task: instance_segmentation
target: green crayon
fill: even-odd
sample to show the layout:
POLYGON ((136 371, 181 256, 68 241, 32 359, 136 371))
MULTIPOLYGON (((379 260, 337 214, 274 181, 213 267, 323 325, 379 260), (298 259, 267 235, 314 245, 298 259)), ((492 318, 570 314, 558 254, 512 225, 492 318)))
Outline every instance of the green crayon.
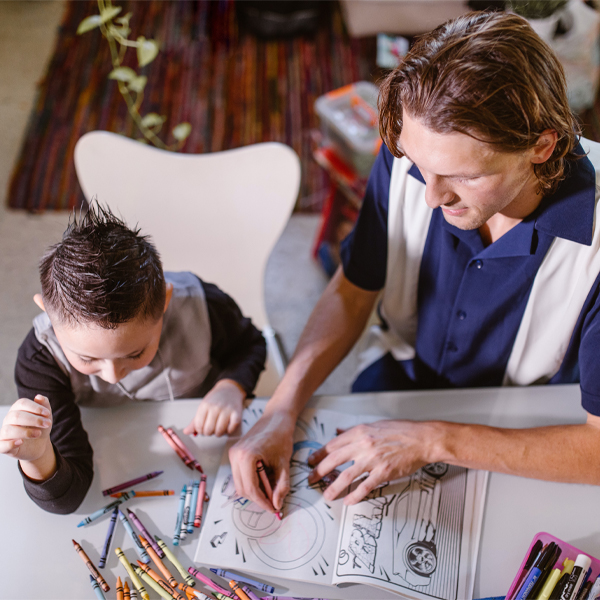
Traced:
POLYGON ((146 590, 138 577, 132 568, 124 553, 120 547, 115 548, 115 552, 118 557, 120 562, 122 563, 131 579, 134 585, 137 589, 144 600, 151 600, 146 590))
POLYGON ((184 579, 187 584, 191 587, 195 586, 196 582, 190 574, 186 571, 178 560, 175 556, 167 546, 158 536, 154 535, 154 537, 160 547, 164 552, 166 556, 169 560, 175 567, 184 579))

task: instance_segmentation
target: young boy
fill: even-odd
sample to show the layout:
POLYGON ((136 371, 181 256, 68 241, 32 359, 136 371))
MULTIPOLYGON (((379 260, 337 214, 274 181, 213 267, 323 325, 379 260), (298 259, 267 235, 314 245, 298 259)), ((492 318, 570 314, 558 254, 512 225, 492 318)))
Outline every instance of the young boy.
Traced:
POLYGON ((73 217, 61 241, 46 252, 40 263, 41 292, 33 298, 43 312, 34 319, 33 326, 19 350, 14 374, 20 399, 11 407, 0 430, 0 452, 17 458, 27 494, 44 510, 64 514, 72 512, 81 504, 93 477, 92 449, 81 421, 78 405, 111 406, 130 401, 163 400, 185 397, 204 397, 194 417, 183 431, 187 434, 221 435, 233 432, 241 420, 242 402, 253 390, 266 359, 266 345, 261 333, 241 313, 234 301, 212 284, 205 283, 190 273, 164 273, 156 248, 137 230, 131 230, 108 210, 95 203, 84 216, 73 217))

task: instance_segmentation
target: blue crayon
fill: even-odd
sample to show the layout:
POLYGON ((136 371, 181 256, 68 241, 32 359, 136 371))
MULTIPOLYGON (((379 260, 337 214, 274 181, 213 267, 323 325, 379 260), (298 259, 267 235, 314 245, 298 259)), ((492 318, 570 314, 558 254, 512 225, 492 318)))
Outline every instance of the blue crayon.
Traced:
POLYGON ((106 599, 98 583, 94 578, 94 577, 90 575, 90 580, 91 584, 96 596, 99 600, 106 600, 106 599))
POLYGON ((237 582, 242 582, 247 584, 259 590, 272 594, 274 593, 274 587, 267 584, 261 583, 246 577, 236 574, 230 572, 225 570, 220 569, 210 568, 210 571, 214 573, 220 577, 224 578, 228 580, 234 580, 237 582))
POLYGON ((189 533, 193 533, 195 508, 196 509, 199 490, 200 484, 200 480, 195 480, 193 483, 192 495, 190 512, 189 516, 187 532, 189 533))
POLYGON ((115 507, 111 516, 111 517, 106 537, 100 558, 98 565, 101 569, 105 567, 108 554, 114 531, 119 510, 118 507, 115 507))
POLYGON ((150 562, 150 558, 146 551, 143 547, 137 535, 133 530, 131 525, 122 511, 119 510, 118 513, 120 519, 129 535, 134 543, 134 547, 140 558, 146 565, 150 562))
POLYGON ((180 537, 181 526, 183 521, 183 516, 185 503, 187 492, 187 488, 186 484, 184 484, 180 494, 180 498, 177 516, 175 529, 172 543, 175 547, 179 545, 180 537))
POLYGON ((114 509, 127 500, 135 496, 135 491, 131 490, 119 498, 102 508, 96 511, 87 517, 82 520, 76 527, 81 527, 86 525, 114 509))

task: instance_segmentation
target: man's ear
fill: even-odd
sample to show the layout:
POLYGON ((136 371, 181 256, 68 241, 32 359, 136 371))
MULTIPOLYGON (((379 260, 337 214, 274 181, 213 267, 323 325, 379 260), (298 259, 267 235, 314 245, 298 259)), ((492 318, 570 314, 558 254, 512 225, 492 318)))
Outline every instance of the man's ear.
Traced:
POLYGON ((38 293, 34 295, 33 299, 35 303, 42 311, 46 312, 46 311, 41 294, 38 293))
POLYGON ((173 284, 171 283, 167 283, 166 286, 166 296, 164 310, 165 314, 170 302, 170 301, 172 297, 173 288, 173 284))
POLYGON ((542 132, 535 146, 531 149, 533 153, 530 161, 535 164, 540 164, 546 162, 552 155, 555 149, 558 139, 558 135, 556 131, 552 129, 547 129, 542 132))

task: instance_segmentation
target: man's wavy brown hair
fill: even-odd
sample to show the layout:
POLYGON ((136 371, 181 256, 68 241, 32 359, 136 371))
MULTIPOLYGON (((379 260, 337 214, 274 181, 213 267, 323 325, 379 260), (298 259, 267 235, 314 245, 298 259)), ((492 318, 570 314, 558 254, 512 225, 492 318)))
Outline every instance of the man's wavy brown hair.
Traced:
POLYGON ((551 157, 545 163, 533 165, 540 192, 545 195, 554 191, 565 175, 568 163, 580 157, 573 152, 578 144, 579 126, 568 105, 563 67, 550 47, 539 38, 525 19, 514 14, 499 12, 478 12, 467 14, 444 24, 420 38, 398 67, 385 78, 380 89, 379 104, 381 136, 394 157, 402 156, 397 145, 402 129, 403 109, 428 128, 438 133, 461 132, 481 141, 495 144, 500 151, 519 152, 533 147, 544 130, 551 129, 558 133, 558 141, 551 157))

